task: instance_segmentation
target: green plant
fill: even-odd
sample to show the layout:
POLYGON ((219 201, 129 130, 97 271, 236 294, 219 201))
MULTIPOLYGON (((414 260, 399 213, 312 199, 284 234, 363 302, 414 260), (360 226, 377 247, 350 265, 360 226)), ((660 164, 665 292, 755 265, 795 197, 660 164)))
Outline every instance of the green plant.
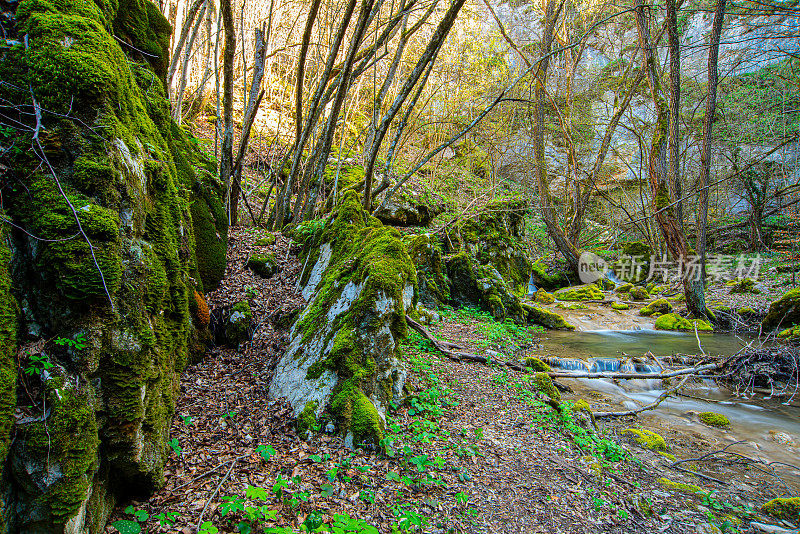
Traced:
POLYGON ((180 514, 177 512, 164 512, 153 516, 159 523, 160 526, 172 526, 180 514))
POLYGON ((255 451, 259 453, 263 460, 269 461, 271 457, 275 455, 276 453, 275 449, 270 445, 264 445, 262 444, 257 447, 255 451))
POLYGON ((201 524, 199 529, 198 534, 218 534, 219 530, 209 521, 206 521, 201 524))
POLYGON ((181 455, 183 451, 183 450, 178 439, 176 438, 172 438, 168 443, 171 448, 177 455, 181 455))
POLYGON ((29 376, 35 375, 41 375, 43 371, 51 369, 53 365, 50 361, 48 356, 44 354, 29 354, 28 357, 31 363, 24 369, 24 373, 29 376))
POLYGON ((75 336, 75 339, 71 339, 63 337, 56 338, 53 342, 58 345, 63 346, 65 345, 76 350, 81 350, 87 347, 86 343, 87 341, 84 334, 80 333, 75 336))
POLYGON ((116 521, 110 524, 113 527, 121 534, 137 534, 142 531, 141 524, 147 521, 149 517, 148 513, 143 510, 136 510, 130 504, 125 510, 125 513, 133 516, 132 520, 125 519, 116 521))

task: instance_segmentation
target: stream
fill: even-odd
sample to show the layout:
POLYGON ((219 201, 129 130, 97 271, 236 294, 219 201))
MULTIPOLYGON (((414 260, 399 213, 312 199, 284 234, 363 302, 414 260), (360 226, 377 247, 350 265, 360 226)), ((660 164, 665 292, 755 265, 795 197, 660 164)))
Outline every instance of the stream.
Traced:
MULTIPOLYGON (((751 398, 742 398, 710 379, 704 379, 685 391, 694 398, 672 396, 653 410, 640 415, 640 419, 655 430, 666 429, 724 445, 741 440, 747 442, 736 446, 738 451, 753 457, 798 464, 800 453, 800 391, 789 406, 757 394, 751 398), (729 418, 731 425, 728 429, 712 428, 700 422, 696 413, 705 411, 721 413, 729 418)), ((590 372, 616 371, 641 373, 642 378, 630 380, 594 379, 561 379, 591 403, 606 403, 614 410, 631 409, 654 402, 664 390, 663 381, 647 377, 660 371, 653 361, 643 362, 640 357, 649 351, 660 359, 679 354, 699 354, 695 334, 643 330, 604 330, 573 332, 548 332, 537 352, 553 368, 565 371, 590 372)), ((706 334, 699 336, 703 349, 709 355, 732 355, 749 341, 726 334, 706 334)))

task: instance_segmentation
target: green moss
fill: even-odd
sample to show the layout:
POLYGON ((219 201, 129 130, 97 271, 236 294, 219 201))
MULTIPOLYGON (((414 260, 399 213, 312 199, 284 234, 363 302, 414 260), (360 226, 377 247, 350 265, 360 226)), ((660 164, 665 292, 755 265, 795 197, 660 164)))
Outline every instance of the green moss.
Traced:
POLYGON ((615 290, 618 293, 628 293, 633 287, 634 286, 630 283, 626 283, 617 287, 615 290))
POLYGON ((800 339, 800 325, 796 325, 796 326, 782 330, 777 336, 781 339, 790 340, 795 340, 800 339))
POLYGON ((556 313, 539 307, 523 303, 522 307, 525 312, 528 322, 553 329, 562 329, 573 330, 575 327, 567 322, 563 317, 556 313))
POLYGON ((595 285, 591 284, 585 286, 560 290, 555 293, 555 299, 563 301, 574 301, 597 300, 604 300, 604 295, 595 285))
MULTIPOLYGON (((753 316, 757 315, 757 311, 750 307, 742 307, 735 312, 741 316, 753 316)), ((713 308, 716 309, 718 308, 713 308)))
POLYGON ((702 412, 697 415, 701 421, 707 425, 722 428, 726 428, 730 426, 730 422, 728 418, 724 415, 713 412, 702 412))
POLYGON ((561 401, 560 393, 554 385, 550 376, 545 372, 537 372, 534 376, 533 383, 537 390, 556 401, 561 401))
POLYGON ((272 234, 268 234, 268 235, 261 238, 255 241, 254 244, 256 246, 270 246, 274 244, 275 242, 275 236, 272 234))
POLYGON ((640 315, 645 316, 649 316, 655 314, 663 314, 671 312, 673 310, 673 306, 665 299, 657 299, 650 303, 645 307, 640 310, 640 315))
POLYGON ((555 302, 555 296, 551 293, 547 292, 544 288, 537 290, 535 297, 535 302, 543 304, 551 304, 555 302))
POLYGON ((627 303, 615 302, 611 302, 611 307, 616 310, 628 310, 630 307, 627 303))
POLYGON ((249 331, 252 320, 252 310, 247 300, 242 300, 234 305, 231 309, 231 314, 227 321, 225 328, 225 337, 230 344, 236 346, 249 338, 249 331))
POLYGON ((427 307, 433 309, 446 304, 450 301, 450 290, 445 265, 443 261, 441 245, 431 234, 420 234, 404 238, 408 254, 414 264, 417 275, 417 282, 420 302, 427 307))
POLYGON ((755 281, 749 278, 746 278, 727 284, 731 286, 730 293, 735 294, 757 294, 761 292, 755 286, 755 281))
POLYGON ((269 278, 275 275, 278 269, 275 255, 271 253, 265 254, 252 254, 248 260, 247 265, 248 268, 258 275, 265 278, 269 278))
POLYGON ((660 478, 658 481, 661 485, 668 489, 694 495, 695 494, 704 493, 704 490, 698 486, 691 484, 687 484, 673 481, 666 478, 660 478))
POLYGON ((543 372, 548 373, 552 371, 549 365, 548 365, 540 359, 535 357, 527 357, 523 359, 523 363, 525 367, 537 372, 543 372))
POLYGON ((793 497, 791 498, 778 498, 770 500, 761 507, 761 511, 774 517, 792 522, 796 524, 800 519, 800 497, 793 497))
POLYGON ((584 304, 577 303, 566 305, 560 302, 557 306, 558 308, 570 310, 583 310, 588 309, 588 306, 584 304))
POLYGON ((379 440, 383 435, 385 426, 374 405, 358 387, 353 386, 352 382, 346 386, 334 396, 331 402, 331 412, 345 422, 348 430, 353 433, 353 444, 360 445, 366 443, 377 445, 379 440))
POLYGON ((667 451, 667 446, 665 440, 658 434, 649 430, 645 429, 627 428, 622 431, 623 435, 627 434, 632 436, 634 438, 635 442, 647 449, 658 451, 667 451))
POLYGON ((13 414, 16 403, 16 384, 17 372, 15 360, 16 350, 16 338, 18 309, 16 301, 11 292, 11 280, 8 270, 11 255, 7 243, 5 224, 0 229, 0 464, 4 463, 8 455, 12 429, 14 420, 13 414))
POLYGON ((55 526, 61 524, 76 514, 86 496, 98 462, 98 450, 99 444, 98 429, 90 394, 60 386, 48 392, 48 402, 52 410, 46 425, 39 421, 20 427, 18 438, 24 441, 26 455, 39 462, 42 458, 49 458, 51 466, 57 465, 62 476, 37 497, 37 501, 49 511, 51 523, 55 526))
POLYGON ((631 300, 637 301, 641 301, 645 300, 649 298, 649 294, 647 292, 643 287, 639 286, 634 286, 629 292, 629 296, 631 300))
POLYGON ((548 274, 546 270, 546 266, 542 263, 538 261, 531 265, 531 270, 535 285, 546 290, 552 290, 568 286, 570 285, 569 279, 562 271, 558 271, 552 274, 548 274))
POLYGON ((788 326, 800 324, 800 288, 796 288, 789 291, 777 300, 771 303, 769 310, 762 323, 764 330, 771 330, 781 326, 788 326))
POLYGON ((661 316, 655 321, 655 327, 657 330, 678 331, 694 331, 696 325, 698 332, 708 332, 713 331, 713 327, 707 321, 698 319, 686 319, 675 313, 669 313, 661 316))
POLYGON ((620 259, 618 263, 619 269, 625 282, 629 282, 638 283, 644 281, 648 276, 650 268, 650 260, 653 253, 650 246, 640 241, 636 241, 623 244, 620 259))
POLYGON ((318 407, 318 403, 315 401, 308 401, 304 408, 297 418, 296 422, 297 434, 304 438, 309 432, 313 431, 317 424, 316 411, 318 407))

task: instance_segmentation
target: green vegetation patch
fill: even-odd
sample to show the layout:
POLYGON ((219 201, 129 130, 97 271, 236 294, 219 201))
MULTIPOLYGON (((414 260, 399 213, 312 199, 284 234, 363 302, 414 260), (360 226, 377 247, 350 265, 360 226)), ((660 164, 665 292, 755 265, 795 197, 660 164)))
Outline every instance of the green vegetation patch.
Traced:
POLYGON ((791 498, 778 498, 770 500, 761 507, 761 511, 774 517, 792 522, 796 524, 800 518, 800 497, 795 497, 791 498))
POLYGON ((709 322, 701 319, 686 319, 675 313, 670 313, 660 316, 655 323, 656 330, 677 331, 694 331, 695 327, 701 332, 710 332, 714 330, 709 322))
POLYGON ((566 289, 555 292, 555 299, 563 301, 575 301, 598 300, 604 300, 604 294, 595 285, 591 284, 585 286, 566 289))
POLYGON ((622 435, 631 435, 636 443, 648 449, 658 451, 667 451, 668 448, 664 439, 658 434, 649 430, 645 429, 627 428, 622 431, 622 435))
POLYGON ((654 314, 663 314, 671 312, 673 310, 673 306, 665 299, 661 298, 663 299, 658 299, 650 303, 646 306, 641 309, 639 313, 643 316, 650 316, 654 314))
POLYGON ((713 412, 702 412, 698 414, 699 419, 705 424, 711 426, 722 428, 726 428, 730 426, 730 422, 728 418, 724 415, 713 412))

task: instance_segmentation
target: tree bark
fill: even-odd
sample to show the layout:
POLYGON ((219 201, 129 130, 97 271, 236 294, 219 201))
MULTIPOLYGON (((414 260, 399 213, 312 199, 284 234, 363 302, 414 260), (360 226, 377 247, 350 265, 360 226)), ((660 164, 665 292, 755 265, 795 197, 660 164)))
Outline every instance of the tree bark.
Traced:
MULTIPOLYGON (((232 0, 221 0, 221 12, 224 31, 225 46, 223 53, 223 113, 224 129, 221 149, 220 178, 225 187, 228 202, 226 207, 230 208, 231 182, 231 176, 233 169, 232 153, 233 143, 233 100, 234 64, 236 40, 232 8, 232 0)), ((230 212, 228 208, 228 216, 230 225, 230 212)))
MULTIPOLYGON (((643 0, 635 0, 637 29, 639 34, 640 46, 643 51, 643 68, 646 72, 656 113, 656 118, 648 161, 648 173, 656 220, 663 234, 667 249, 671 257, 679 261, 689 260, 687 242, 674 209, 670 205, 676 202, 670 192, 668 164, 667 163, 669 124, 669 111, 663 97, 654 53, 650 38, 649 25, 645 14, 643 0)), ((706 307, 704 295, 704 280, 702 276, 685 270, 681 274, 688 310, 696 316, 714 318, 706 307)))
POLYGON ((705 274, 707 240, 708 190, 706 186, 710 181, 711 147, 711 136, 714 120, 716 105, 716 98, 718 79, 718 64, 719 48, 726 7, 726 0, 717 0, 714 19, 712 27, 708 60, 708 93, 706 103, 706 112, 704 123, 700 164, 700 176, 699 185, 701 193, 701 208, 698 223, 698 249, 701 259, 704 280, 705 274))
MULTIPOLYGON (((682 184, 679 165, 680 149, 680 97, 681 87, 680 64, 680 38, 677 26, 677 11, 676 0, 666 0, 666 25, 668 37, 669 60, 669 80, 670 84, 669 91, 669 138, 668 142, 669 154, 670 194, 679 200, 682 196, 682 184)), ((676 216, 683 231, 683 202, 679 201, 676 207, 676 216)))

